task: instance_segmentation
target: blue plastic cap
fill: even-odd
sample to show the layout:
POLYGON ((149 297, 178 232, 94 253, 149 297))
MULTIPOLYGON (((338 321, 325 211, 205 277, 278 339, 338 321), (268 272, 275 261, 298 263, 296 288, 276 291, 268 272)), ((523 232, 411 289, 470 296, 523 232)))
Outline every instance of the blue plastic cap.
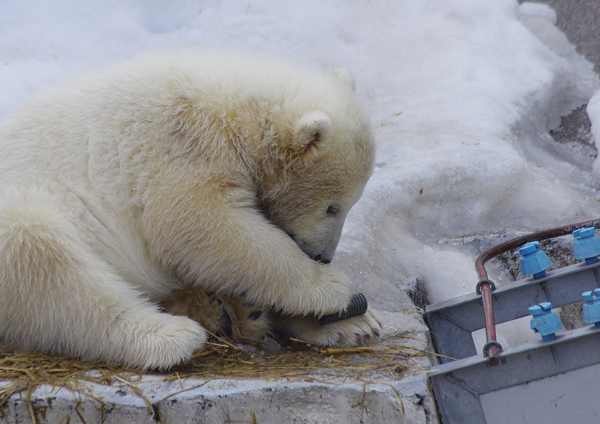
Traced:
POLYGON ((582 296, 585 301, 600 301, 600 288, 597 288, 592 291, 587 291, 582 293, 582 296))
POLYGON ((542 302, 537 305, 532 306, 528 308, 530 314, 535 315, 540 315, 549 311, 551 311, 552 307, 552 306, 551 302, 542 302))
POLYGON ((582 293, 582 296, 586 302, 583 306, 582 310, 583 312, 583 321, 587 323, 594 324, 598 327, 600 327, 600 289, 595 289, 593 292, 589 291, 582 293))
POLYGON ((519 254, 523 256, 533 253, 539 250, 540 243, 537 241, 532 241, 534 242, 529 242, 521 246, 519 250, 519 254))
POLYGON ((545 273, 545 270, 551 267, 553 263, 543 251, 539 250, 540 243, 537 241, 524 244, 519 250, 519 252, 522 256, 519 261, 521 272, 524 276, 528 276, 532 275, 536 278, 544 277, 545 273))
POLYGON ((544 312, 540 306, 539 305, 535 305, 528 308, 530 314, 534 316, 540 315, 544 313, 544 312))
POLYGON ((600 253, 600 239, 594 235, 595 231, 595 227, 589 227, 574 231, 573 234, 576 239, 573 246, 573 257, 578 260, 585 259, 587 264, 596 262, 600 253))
POLYGON ((580 239, 592 236, 595 234, 595 227, 585 227, 587 228, 583 228, 573 231, 573 235, 576 239, 580 239))
POLYGON ((530 321, 530 328, 542 336, 542 340, 547 341, 554 339, 555 337, 554 333, 563 329, 564 327, 560 319, 556 313, 552 312, 552 306, 550 302, 542 302, 529 308, 529 312, 534 316, 530 321))

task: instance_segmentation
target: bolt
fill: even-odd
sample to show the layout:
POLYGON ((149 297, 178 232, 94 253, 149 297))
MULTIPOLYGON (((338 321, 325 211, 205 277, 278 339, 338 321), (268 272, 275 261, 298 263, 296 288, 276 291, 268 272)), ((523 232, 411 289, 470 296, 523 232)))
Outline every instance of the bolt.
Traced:
POLYGON ((549 341, 555 339, 555 333, 564 328, 564 327, 557 314, 552 311, 552 306, 550 302, 543 302, 536 305, 529 307, 529 312, 533 317, 530 322, 530 328, 536 332, 540 333, 543 341, 549 341))
POLYGON ((545 270, 552 266, 552 262, 544 252, 539 249, 540 245, 538 241, 534 241, 525 244, 518 250, 521 255, 520 262, 521 273, 525 276, 533 275, 534 278, 540 278, 545 276, 546 274, 545 270))
POLYGON ((576 240, 573 246, 573 254, 575 259, 584 259, 587 265, 598 261, 598 255, 600 255, 600 239, 595 236, 595 227, 586 227, 573 231, 573 235, 576 240))
POLYGON ((593 291, 587 291, 582 294, 582 298, 586 303, 582 306, 583 314, 583 321, 590 324, 594 324, 596 328, 600 328, 600 288, 598 288, 593 291))

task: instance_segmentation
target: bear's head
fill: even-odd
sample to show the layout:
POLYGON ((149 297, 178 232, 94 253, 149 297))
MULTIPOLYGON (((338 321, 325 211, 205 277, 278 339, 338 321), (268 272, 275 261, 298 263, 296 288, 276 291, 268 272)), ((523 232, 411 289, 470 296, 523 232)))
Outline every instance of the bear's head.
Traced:
POLYGON ((189 158, 201 157, 213 163, 212 172, 219 174, 219 178, 232 180, 232 186, 242 186, 251 179, 257 207, 270 222, 287 233, 308 256, 325 264, 332 260, 349 210, 360 197, 373 168, 375 148, 368 118, 357 101, 352 74, 343 68, 334 68, 328 73, 307 69, 262 56, 226 55, 225 59, 202 61, 208 69, 199 79, 209 81, 194 92, 184 90, 174 103, 175 109, 167 113, 171 123, 165 131, 181 140, 181 144, 168 146, 169 154, 189 158), (229 66, 211 69, 221 62, 229 66), (238 170, 242 180, 235 180, 238 170), (224 160, 231 164, 223 168, 224 160))
POLYGON ((263 164, 263 176, 258 198, 260 209, 269 220, 288 234, 306 255, 319 262, 328 263, 333 259, 347 214, 360 197, 373 169, 375 148, 369 122, 355 98, 352 80, 347 75, 336 70, 332 77, 339 87, 322 94, 324 101, 316 101, 307 108, 292 114, 286 111, 288 119, 283 128, 273 131, 274 147, 263 164))

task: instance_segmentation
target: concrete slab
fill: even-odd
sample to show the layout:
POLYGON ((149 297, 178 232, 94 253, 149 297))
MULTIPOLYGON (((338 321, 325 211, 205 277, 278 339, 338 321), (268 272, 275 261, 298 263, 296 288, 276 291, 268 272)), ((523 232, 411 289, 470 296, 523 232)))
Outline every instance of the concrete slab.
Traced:
MULTIPOLYGON (((0 423, 16 423, 33 422, 32 415, 37 423, 228 423, 289 423, 308 424, 363 423, 432 424, 437 422, 433 398, 430 391, 426 372, 430 367, 430 359, 422 354, 413 356, 408 353, 430 350, 426 328, 418 315, 412 316, 396 313, 383 313, 384 333, 381 347, 392 345, 402 347, 390 363, 404 370, 400 376, 388 370, 363 370, 358 375, 354 369, 339 367, 332 361, 332 367, 299 377, 281 378, 225 378, 221 375, 213 378, 176 378, 172 375, 149 374, 136 381, 128 382, 126 378, 113 378, 112 384, 99 384, 80 381, 77 392, 45 385, 34 390, 28 403, 26 392, 15 393, 0 410, 0 423)), ((370 360, 357 355, 356 364, 370 360)), ((0 382, 0 392, 10 383, 0 382)))
MULTIPOLYGON (((236 422, 281 424, 286 423, 328 424, 333 423, 430 423, 425 406, 432 407, 425 378, 414 376, 405 380, 366 384, 350 383, 333 385, 328 383, 275 381, 269 382, 260 379, 207 381, 194 379, 185 380, 182 385, 177 381, 168 383, 147 377, 136 385, 150 402, 150 406, 129 387, 89 385, 90 396, 76 395, 64 389, 54 390, 44 385, 32 395, 31 402, 38 423, 80 422, 95 423, 198 423, 207 424, 236 422)), ((9 401, 0 422, 13 423, 31 422, 30 410, 24 399, 17 397, 9 401)))

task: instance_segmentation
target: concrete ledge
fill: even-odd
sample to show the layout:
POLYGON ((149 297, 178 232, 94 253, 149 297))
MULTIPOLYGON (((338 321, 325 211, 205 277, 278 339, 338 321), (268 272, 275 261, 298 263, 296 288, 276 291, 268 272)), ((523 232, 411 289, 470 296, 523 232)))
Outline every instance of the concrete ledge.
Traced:
MULTIPOLYGON (((433 423, 432 417, 433 405, 424 374, 393 382, 331 384, 325 383, 252 380, 193 380, 164 382, 154 378, 144 378, 137 386, 148 403, 131 388, 125 385, 107 386, 88 384, 88 396, 44 386, 35 391, 31 398, 31 404, 38 423, 80 422, 93 423, 198 423, 207 424, 237 422, 258 423, 304 423, 309 424, 349 423, 364 424, 393 423, 400 424, 433 423)), ((13 423, 31 422, 31 412, 25 399, 17 394, 5 405, 0 422, 13 423)))
MULTIPOLYGON (((395 423, 399 424, 432 423, 431 414, 433 406, 425 375, 393 382, 382 383, 352 383, 335 385, 323 383, 251 380, 188 380, 184 382, 174 381, 166 383, 146 378, 137 384, 148 403, 127 386, 100 386, 88 385, 93 397, 78 394, 62 389, 54 390, 46 385, 35 391, 30 400, 38 423, 80 422, 93 423, 198 423, 207 424, 237 422, 278 424, 285 423, 327 424, 332 423, 395 423)), ((4 416, 0 418, 0 422, 13 423, 31 422, 31 413, 27 402, 20 396, 14 396, 4 408, 4 416)))
MULTIPOLYGON (((25 392, 14 394, 0 410, 0 423, 30 423, 34 414, 36 423, 103 423, 110 424, 133 423, 202 423, 319 424, 377 424, 381 423, 410 424, 437 424, 434 401, 430 391, 425 370, 430 369, 430 361, 424 354, 412 357, 398 353, 398 365, 408 369, 399 379, 390 372, 377 371, 364 377, 362 381, 338 371, 335 376, 319 374, 287 379, 239 378, 232 379, 224 378, 203 380, 198 378, 174 379, 165 380, 165 375, 145 375, 138 381, 129 384, 125 379, 114 378, 111 386, 81 381, 78 386, 79 392, 48 386, 42 386, 34 390, 28 403, 25 392)), ((427 329, 420 321, 410 316, 389 313, 384 315, 385 343, 402 345, 415 350, 428 350, 427 329), (406 333, 410 335, 397 336, 398 332, 406 333)), ((11 383, 0 382, 0 390, 11 383)))

